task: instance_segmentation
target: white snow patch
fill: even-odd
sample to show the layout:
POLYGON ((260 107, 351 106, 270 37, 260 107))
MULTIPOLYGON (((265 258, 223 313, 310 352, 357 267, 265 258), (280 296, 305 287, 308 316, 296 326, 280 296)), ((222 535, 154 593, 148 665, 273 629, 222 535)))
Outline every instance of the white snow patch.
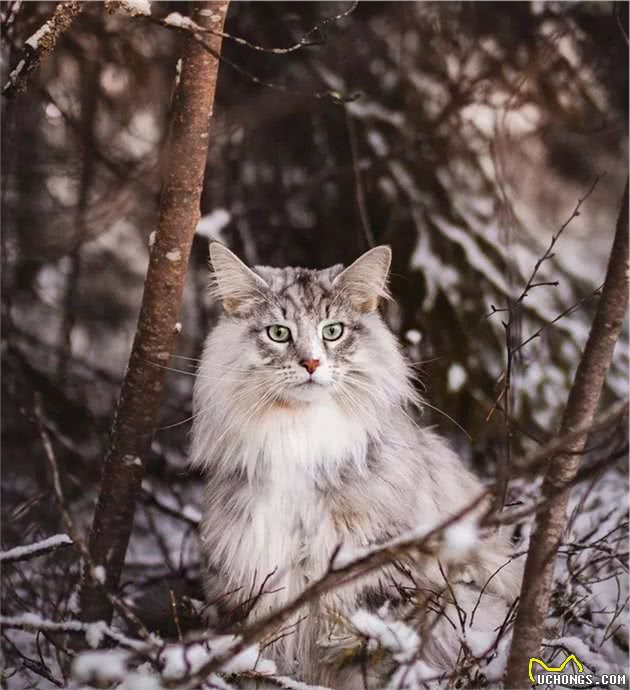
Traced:
POLYGON ((221 235, 222 230, 228 225, 231 220, 231 215, 225 208, 217 208, 202 217, 199 222, 196 229, 196 234, 199 236, 209 240, 213 239, 225 242, 221 235))
POLYGON ((152 231, 149 236, 148 244, 149 248, 153 248, 154 245, 156 240, 156 231, 152 231))
POLYGON ((46 34, 50 33, 51 29, 49 22, 45 22, 40 28, 25 41, 25 45, 30 46, 33 50, 37 50, 39 46, 39 42, 46 34))
POLYGON ((97 582, 104 585, 106 578, 106 573, 105 568, 101 565, 94 567, 93 575, 97 582))
POLYGON ((14 70, 12 70, 9 76, 9 80, 12 82, 15 81, 25 66, 25 62, 24 60, 20 60, 14 70))
POLYGON ((73 543, 71 538, 66 534, 58 534, 34 543, 15 547, 6 551, 0 552, 0 562, 4 560, 18 560, 25 557, 31 556, 35 556, 38 552, 43 551, 60 546, 73 543))
POLYGON ((176 322, 174 329, 174 332, 178 334, 180 333, 182 329, 182 325, 181 322, 176 322))
POLYGON ((181 260, 181 254, 180 250, 176 250, 166 253, 166 259, 172 262, 176 262, 181 260))
POLYGON ((101 620, 87 625, 85 637, 87 642, 94 650, 99 647, 108 628, 106 622, 101 620))
POLYGON ((414 329, 409 329, 405 334, 405 339, 413 345, 419 344, 422 338, 421 334, 418 330, 414 329))
POLYGON ((477 526, 473 523, 469 521, 456 523, 444 531, 444 548, 443 553, 445 558, 450 561, 461 561, 467 558, 476 547, 479 540, 479 536, 477 526))
POLYGON ((74 660, 72 666, 72 674, 78 680, 83 682, 94 681, 104 684, 123 681, 127 673, 127 667, 126 663, 130 656, 127 650, 117 650, 89 651, 79 654, 74 660))
POLYGON ((453 363, 449 368, 447 376, 447 386, 449 392, 458 392, 466 382, 468 377, 466 372, 462 365, 458 363, 453 363))
POLYGON ((188 519, 195 522, 201 522, 202 518, 201 512, 193 506, 187 505, 182 508, 182 514, 188 519))
POLYGON ((366 610, 360 609, 351 616, 351 622, 360 633, 374 640, 384 648, 391 652, 396 660, 403 663, 410 660, 419 649, 420 639, 416 631, 401 621, 386 621, 366 610))
MULTIPOLYGON (((225 635, 201 642, 197 642, 190 644, 175 644, 167 645, 162 651, 160 657, 163 664, 163 677, 168 680, 177 680, 197 672, 210 660, 236 646, 240 638, 229 635, 225 635)), ((257 644, 244 650, 222 666, 222 671, 228 673, 238 673, 252 671, 259 673, 274 674, 276 670, 275 664, 260 657, 260 651, 257 644)))
POLYGON ((369 130, 367 136, 367 140, 370 145, 372 149, 378 156, 382 157, 386 156, 389 152, 389 148, 385 139, 379 131, 375 130, 369 130))
POLYGON ((149 0, 121 0, 123 6, 129 14, 136 16, 140 15, 149 16, 151 15, 151 4, 149 0))
POLYGON ((195 23, 188 17, 186 17, 177 12, 172 12, 164 19, 164 23, 171 26, 181 28, 191 28, 195 26, 195 23))

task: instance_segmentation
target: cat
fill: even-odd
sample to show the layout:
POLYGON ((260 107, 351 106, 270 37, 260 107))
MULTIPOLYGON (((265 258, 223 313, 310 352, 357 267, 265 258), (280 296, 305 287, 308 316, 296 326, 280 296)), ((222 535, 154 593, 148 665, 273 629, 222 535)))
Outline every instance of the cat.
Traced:
MULTIPOLYGON (((358 547, 382 543, 420 525, 436 525, 480 494, 481 484, 435 432, 417 426, 412 409, 419 404, 412 368, 379 313, 379 301, 388 297, 387 280, 392 255, 388 246, 374 247, 346 268, 339 264, 326 269, 248 267, 221 243, 210 244, 213 297, 222 303, 222 314, 206 341, 194 389, 191 463, 206 472, 201 539, 208 567, 205 579, 206 596, 246 612, 249 622, 288 602, 325 572, 338 545, 358 547), (250 612, 246 602, 263 588, 250 612)), ((421 585, 444 590, 444 575, 433 558, 389 567, 335 591, 296 617, 291 632, 265 650, 276 662, 280 672, 336 687, 363 687, 357 665, 346 652, 347 637, 331 629, 357 608, 401 607, 406 594, 421 585)), ((505 604, 519 593, 519 570, 509 559, 510 543, 503 535, 491 535, 467 565, 467 582, 457 584, 460 599, 474 603, 484 583, 487 597, 505 604)), ((450 624, 437 622, 427 642, 428 657, 443 668, 453 663, 460 643, 450 624)), ((503 621, 490 605, 483 605, 487 627, 494 628, 503 621)))

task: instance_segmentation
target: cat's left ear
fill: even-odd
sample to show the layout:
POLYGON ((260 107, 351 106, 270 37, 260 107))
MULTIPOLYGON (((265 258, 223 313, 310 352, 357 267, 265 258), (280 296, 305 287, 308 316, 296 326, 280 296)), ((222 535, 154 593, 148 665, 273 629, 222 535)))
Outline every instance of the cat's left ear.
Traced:
POLYGON ((342 271, 333 281, 333 289, 345 292, 354 308, 363 313, 368 313, 377 310, 379 299, 388 297, 387 281, 392 255, 391 250, 386 244, 369 250, 352 263, 349 267, 342 271))

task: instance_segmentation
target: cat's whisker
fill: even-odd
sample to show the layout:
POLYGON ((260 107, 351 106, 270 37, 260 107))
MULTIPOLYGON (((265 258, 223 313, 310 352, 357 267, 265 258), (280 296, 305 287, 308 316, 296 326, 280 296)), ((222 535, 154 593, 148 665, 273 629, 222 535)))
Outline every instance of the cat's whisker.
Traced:
POLYGON ((261 408, 264 403, 268 400, 271 395, 275 395, 281 388, 280 384, 276 384, 276 386, 271 388, 258 400, 250 407, 246 413, 247 417, 244 421, 238 417, 227 427, 212 446, 214 452, 220 447, 221 443, 226 436, 239 422, 244 428, 253 417, 261 408))
MULTIPOLYGON (((223 406, 224 402, 221 400, 217 400, 210 405, 199 410, 185 419, 175 423, 165 426, 156 428, 155 431, 160 431, 165 430, 179 426, 193 420, 200 415, 215 409, 219 405, 223 406)), ((232 401, 237 402, 250 395, 254 392, 268 386, 268 381, 261 381, 252 385, 249 381, 238 394, 232 396, 232 401)))
MULTIPOLYGON (((233 378, 228 377, 224 374, 219 373, 219 375, 215 377, 210 376, 207 374, 202 374, 197 371, 189 371, 152 362, 148 362, 153 366, 172 372, 177 373, 195 378, 198 378, 202 380, 236 382, 240 382, 244 379, 235 377, 233 378)), ((243 370, 243 373, 247 373, 251 374, 251 369, 249 370, 243 370)))
MULTIPOLYGON (((472 437, 457 421, 445 412, 436 406, 432 405, 425 400, 423 400, 418 404, 421 406, 426 406, 442 415, 449 420, 456 426, 472 441, 472 437)), ((404 415, 419 429, 422 428, 401 408, 404 415)))

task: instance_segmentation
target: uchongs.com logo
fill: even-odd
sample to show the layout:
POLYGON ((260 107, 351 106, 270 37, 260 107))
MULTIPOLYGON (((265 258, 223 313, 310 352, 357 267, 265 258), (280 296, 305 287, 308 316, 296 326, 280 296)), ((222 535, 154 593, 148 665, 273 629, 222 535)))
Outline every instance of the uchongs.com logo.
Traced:
POLYGON ((559 666, 551 666, 542 660, 534 657, 529 658, 528 672, 530 681, 536 686, 557 686, 568 688, 591 687, 595 686, 612 687, 618 686, 627 687, 628 683, 628 675, 623 673, 595 675, 584 670, 584 666, 575 654, 569 654, 559 666))

